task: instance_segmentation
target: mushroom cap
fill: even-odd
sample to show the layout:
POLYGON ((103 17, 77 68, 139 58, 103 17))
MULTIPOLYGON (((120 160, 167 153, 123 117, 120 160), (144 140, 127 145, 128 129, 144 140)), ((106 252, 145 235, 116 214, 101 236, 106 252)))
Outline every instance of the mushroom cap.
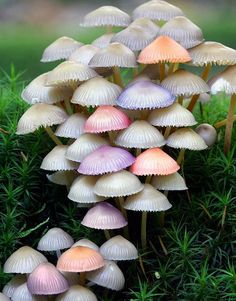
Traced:
POLYGON ((155 64, 163 62, 176 63, 183 63, 191 61, 191 58, 188 52, 188 51, 175 41, 172 39, 166 36, 160 36, 143 49, 139 55, 138 60, 139 63, 148 64, 155 64))
POLYGON ((182 127, 195 125, 197 123, 193 114, 188 110, 177 103, 174 103, 174 104, 166 108, 157 109, 151 112, 151 113, 148 118, 148 122, 153 125, 155 126, 162 127, 167 127, 171 126, 176 127, 182 127))
POLYGON ((51 174, 48 174, 46 175, 49 181, 55 184, 60 185, 67 186, 71 186, 72 183, 77 176, 78 176, 76 171, 71 170, 67 171, 67 170, 65 171, 58 171, 51 174))
POLYGON ((135 110, 138 109, 148 109, 161 108, 169 106, 174 102, 175 98, 170 92, 157 84, 153 83, 149 80, 144 80, 140 79, 135 81, 126 87, 120 95, 117 100, 117 104, 122 108, 135 110))
POLYGON ((101 196, 108 197, 120 197, 129 195, 134 194, 142 190, 143 189, 143 185, 137 177, 131 173, 125 170, 121 171, 104 175, 98 179, 94 187, 94 193, 101 196))
POLYGON ((78 168, 78 163, 68 160, 65 155, 67 155, 66 154, 68 147, 67 145, 57 145, 46 155, 41 164, 40 168, 46 170, 57 171, 74 170, 78 168))
POLYGON ((66 291, 69 289, 69 285, 67 281, 64 277, 56 268, 53 264, 49 263, 42 263, 30 274, 27 281, 27 285, 29 290, 31 294, 38 295, 53 295, 61 293, 66 291))
POLYGON ((74 241, 72 237, 62 229, 60 228, 55 227, 50 229, 43 235, 39 241, 37 248, 38 250, 43 251, 55 251, 69 248, 73 245, 74 241))
POLYGON ((77 138, 81 136, 84 132, 84 128, 86 120, 86 118, 83 114, 79 113, 76 113, 72 115, 68 117, 68 118, 64 123, 60 124, 56 130, 55 135, 60 137, 73 138, 77 138))
POLYGON ((129 260, 133 260, 138 258, 138 251, 134 245, 131 242, 120 235, 118 235, 111 238, 103 244, 100 248, 100 252, 102 255, 104 259, 118 261, 129 260))
POLYGON ((187 18, 183 16, 178 16, 170 20, 165 24, 162 26, 159 33, 164 36, 168 36, 173 39, 185 48, 187 49, 196 46, 200 44, 204 41, 203 34, 201 30, 197 25, 192 22, 187 18))
POLYGON ((130 68, 135 67, 137 66, 135 54, 129 48, 124 45, 120 43, 115 42, 110 44, 105 48, 100 49, 93 57, 90 61, 89 66, 94 67, 123 67, 130 68))
POLYGON ((72 90, 68 87, 50 87, 46 86, 46 82, 48 73, 45 73, 40 75, 28 84, 24 89, 21 94, 22 99, 26 102, 32 105, 38 103, 42 103, 53 104, 62 101, 66 99, 70 99, 72 95, 72 90))
POLYGON ((150 33, 158 35, 160 28, 156 23, 152 21, 148 18, 139 18, 135 20, 128 26, 131 27, 139 27, 143 29, 145 31, 150 33))
POLYGON ((81 47, 76 50, 70 55, 69 60, 72 61, 86 65, 88 65, 93 56, 99 51, 99 47, 93 46, 95 45, 89 45, 89 44, 81 47))
POLYGON ((136 159, 136 160, 130 168, 130 171, 135 174, 140 176, 155 175, 166 175, 171 174, 175 172, 180 168, 176 161, 163 151, 159 148, 153 148, 143 151, 136 159))
POLYGON ((109 26, 120 26, 125 27, 129 25, 131 21, 131 19, 129 15, 118 8, 114 6, 102 6, 97 9, 94 10, 86 15, 82 24, 81 25, 85 27, 109 26))
POLYGON ((57 301, 98 301, 94 293, 87 288, 79 285, 74 285, 70 287, 68 291, 56 297, 58 298, 54 299, 57 301))
POLYGON ((17 132, 16 132, 18 135, 31 133, 41 127, 45 127, 63 123, 68 117, 65 111, 57 106, 48 104, 38 103, 40 104, 35 104, 30 107, 21 117, 18 123, 17 128, 17 132))
POLYGON ((99 248, 95 243, 88 239, 84 238, 81 239, 74 243, 75 244, 71 247, 76 247, 81 246, 88 247, 97 251, 99 251, 99 248))
POLYGON ((73 83, 76 83, 85 81, 99 75, 94 70, 87 66, 83 64, 72 61, 65 61, 60 64, 47 74, 47 85, 51 86, 58 85, 69 85, 73 83))
POLYGON ((99 37, 92 42, 91 44, 99 48, 105 48, 110 44, 111 40, 114 35, 114 33, 107 33, 109 34, 104 34, 99 37))
POLYGON ((59 258, 57 263, 57 267, 60 271, 73 272, 85 272, 95 270, 103 266, 104 266, 104 261, 102 257, 99 252, 93 249, 87 247, 81 246, 77 247, 74 247, 64 252, 59 258))
POLYGON ((216 141, 217 139, 217 132, 215 128, 212 125, 205 123, 201 124, 200 124, 195 130, 198 135, 200 135, 205 142, 208 147, 212 146, 216 141))
MULTIPOLYGON (((21 285, 26 282, 26 276, 24 275, 16 275, 4 286, 2 291, 4 295, 10 298, 12 298, 14 291, 21 285)), ((1 297, 0 299, 1 301, 1 297)))
POLYGON ((191 64, 195 65, 196 66, 203 66, 208 64, 215 65, 232 65, 236 64, 236 50, 233 49, 225 46, 222 44, 217 42, 207 41, 203 43, 190 49, 189 48, 189 53, 192 59, 191 64))
POLYGON ((10 301, 10 299, 8 298, 9 297, 0 292, 0 300, 3 301, 10 301))
POLYGON ((153 176, 152 179, 151 183, 156 189, 163 190, 171 191, 186 190, 188 189, 185 182, 184 178, 177 172, 172 174, 163 176, 161 175, 153 176))
POLYGON ((4 272, 7 273, 15 273, 20 274, 31 273, 39 264, 47 262, 47 258, 44 255, 30 247, 26 246, 23 246, 14 252, 7 260, 4 265, 4 272))
POLYGON ((90 281, 100 286, 113 290, 118 291, 122 289, 123 289, 125 282, 125 278, 122 272, 116 263, 112 261, 105 260, 105 266, 95 271, 90 272, 86 274, 86 278, 90 281))
POLYGON ((82 43, 75 40, 69 37, 64 36, 57 39, 44 50, 41 60, 41 62, 50 62, 59 60, 64 59, 68 59, 71 54, 77 49, 83 45, 82 43))
POLYGON ((128 210, 139 211, 150 212, 165 211, 171 208, 172 206, 169 202, 166 196, 154 188, 152 185, 148 184, 144 184, 144 189, 140 192, 127 198, 124 204, 124 208, 128 210))
POLYGON ((81 85, 75 90, 71 101, 73 103, 79 104, 83 106, 90 106, 94 107, 99 106, 114 106, 116 100, 122 91, 121 87, 101 77, 94 77, 81 85))
POLYGON ((165 78, 161 83, 161 86, 170 91, 173 95, 178 96, 183 96, 188 97, 194 95, 198 95, 202 93, 209 92, 209 87, 202 78, 196 75, 185 70, 183 70, 179 69, 170 75, 165 78))
POLYGON ((167 145, 173 148, 181 149, 198 150, 203 150, 207 148, 207 146, 205 142, 201 136, 191 129, 189 128, 181 128, 172 133, 167 139, 167 145))
POLYGON ((84 158, 80 165, 78 171, 83 174, 92 175, 96 175, 114 172, 116 172, 126 168, 134 163, 135 159, 129 152, 123 149, 116 147, 106 146, 102 146, 84 158))
POLYGON ((103 230, 110 229, 117 229, 125 227, 127 224, 127 222, 121 212, 116 208, 110 204, 106 202, 102 202, 95 204, 95 206, 90 209, 84 217, 81 223, 83 225, 90 228, 103 230))
POLYGON ((90 133, 100 133, 110 131, 115 131, 127 128, 130 124, 131 122, 127 115, 125 113, 118 109, 114 107, 110 106, 102 106, 97 108, 95 112, 88 118, 85 124, 85 132, 90 133))
POLYGON ((73 201, 79 203, 94 203, 102 201, 106 198, 98 196, 93 192, 93 190, 94 186, 98 178, 99 177, 93 176, 80 176, 73 182, 68 195, 68 198, 73 201))
POLYGON ((204 93, 200 94, 200 95, 198 99, 199 102, 203 104, 209 103, 211 99, 211 95, 208 93, 204 93))
POLYGON ((26 281, 25 283, 21 285, 15 290, 11 299, 13 301, 46 301, 49 299, 45 296, 40 296, 32 295, 29 290, 27 286, 27 285, 26 281))
POLYGON ((163 136, 156 128, 151 125, 146 121, 142 120, 136 120, 126 129, 121 131, 118 135, 115 140, 115 143, 120 146, 128 148, 139 148, 144 149, 163 146, 165 144, 165 140, 163 136))

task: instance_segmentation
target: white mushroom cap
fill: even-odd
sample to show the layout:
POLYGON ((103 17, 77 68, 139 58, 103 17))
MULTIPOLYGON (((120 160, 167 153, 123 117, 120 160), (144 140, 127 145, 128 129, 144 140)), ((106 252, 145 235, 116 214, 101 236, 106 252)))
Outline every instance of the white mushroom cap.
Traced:
POLYGON ((82 246, 87 247, 88 247, 97 251, 99 251, 99 248, 95 243, 88 239, 84 238, 81 239, 74 243, 72 247, 82 246))
POLYGON ((48 174, 46 175, 49 181, 55 184, 60 185, 66 186, 70 186, 74 180, 78 175, 76 171, 71 170, 69 171, 58 171, 51 174, 48 174))
POLYGON ((98 301, 94 293, 87 288, 84 287, 79 285, 73 285, 75 286, 71 286, 69 290, 66 292, 57 296, 56 301, 98 301))
MULTIPOLYGON (((3 294, 10 298, 11 298, 16 288, 20 286, 21 285, 26 282, 26 276, 24 275, 15 275, 3 288, 3 294)), ((1 301, 1 297, 0 299, 1 301)))
POLYGON ((216 141, 217 139, 217 132, 215 128, 211 125, 206 123, 202 124, 201 124, 195 129, 196 133, 200 135, 203 139, 208 147, 212 146, 216 141))
POLYGON ((46 296, 36 296, 31 294, 27 286, 27 285, 26 281, 25 283, 21 285, 15 290, 13 295, 12 297, 12 301, 46 301, 48 300, 46 296))
POLYGON ((73 52, 69 58, 70 61, 72 61, 86 65, 88 65, 93 56, 99 51, 99 47, 93 46, 95 45, 89 45, 89 44, 81 47, 74 52, 73 52))
POLYGON ((73 138, 77 138, 81 136, 84 132, 84 126, 86 121, 86 117, 82 114, 80 113, 76 113, 72 115, 71 115, 65 122, 59 125, 55 132, 55 135, 60 137, 73 138))
POLYGON ((103 48, 107 47, 110 43, 112 38, 114 35, 114 33, 108 33, 110 34, 105 34, 99 37, 92 42, 92 45, 97 46, 95 47, 103 48))
POLYGON ((0 292, 0 301, 10 301, 10 299, 8 298, 9 297, 0 292))
POLYGON ((128 26, 131 27, 139 27, 143 29, 144 31, 157 35, 159 32, 160 28, 156 23, 152 21, 148 18, 139 18, 135 20, 128 26))
POLYGON ((184 178, 177 172, 172 174, 163 176, 162 175, 154 176, 152 178, 151 184, 157 189, 161 190, 174 191, 180 190, 184 190, 188 189, 185 182, 184 178))

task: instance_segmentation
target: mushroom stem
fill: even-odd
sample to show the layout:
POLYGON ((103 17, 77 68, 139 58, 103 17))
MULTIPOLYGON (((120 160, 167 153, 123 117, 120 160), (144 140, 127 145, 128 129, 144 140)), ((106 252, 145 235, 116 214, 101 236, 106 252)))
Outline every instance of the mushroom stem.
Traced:
POLYGON ((146 234, 147 218, 147 212, 142 212, 141 230, 141 240, 142 248, 146 248, 146 234))
MULTIPOLYGON (((221 121, 216 123, 214 126, 215 128, 219 128, 226 125, 227 121, 227 119, 225 119, 221 121)), ((234 115, 233 118, 234 121, 236 121, 236 115, 234 115)))
POLYGON ((170 75, 176 71, 178 70, 179 64, 180 63, 172 63, 169 65, 168 74, 169 75, 170 75))
POLYGON ((64 101, 67 113, 70 115, 74 114, 73 113, 73 109, 69 100, 68 99, 64 100, 64 101))
POLYGON ((82 287, 83 286, 85 285, 86 277, 86 273, 85 272, 81 272, 79 275, 79 283, 82 287))
POLYGON ((133 78, 135 78, 139 75, 138 68, 139 67, 135 67, 134 69, 133 67, 133 78))
POLYGON ((178 103, 181 105, 183 105, 183 102, 184 96, 182 95, 178 97, 178 103))
MULTIPOLYGON (((118 197, 119 206, 121 211, 124 216, 125 216, 126 220, 128 220, 127 212, 123 206, 124 202, 124 198, 122 197, 118 197)), ((129 239, 129 235, 128 226, 125 226, 124 229, 123 228, 125 238, 129 239)))
POLYGON ((164 134, 164 138, 166 139, 169 135, 171 131, 171 127, 166 127, 164 134))
POLYGON ((57 145, 63 145, 62 142, 57 138, 59 137, 56 137, 54 133, 50 127, 45 127, 45 130, 49 136, 55 143, 57 145))
POLYGON ((119 67, 113 67, 113 75, 114 83, 118 84, 119 86, 123 88, 123 84, 121 76, 119 67))
POLYGON ((225 137, 224 152, 226 155, 230 151, 231 141, 232 131, 234 119, 234 110, 236 106, 236 94, 233 94, 231 98, 230 105, 227 118, 226 126, 225 137))
POLYGON ((209 62, 205 67, 203 71, 202 76, 201 76, 204 81, 207 81, 209 73, 210 73, 211 68, 211 64, 209 62))
POLYGON ((159 65, 160 79, 161 82, 165 77, 165 63, 160 62, 159 65))
POLYGON ((139 148, 137 148, 136 151, 136 156, 140 155, 142 150, 139 148))
POLYGON ((148 175, 146 178, 145 183, 147 184, 151 182, 152 176, 153 175, 148 175))
POLYGON ((193 95, 187 108, 190 112, 192 112, 197 102, 197 100, 198 100, 200 95, 199 94, 197 95, 193 95))
POLYGON ((159 223, 160 227, 164 228, 162 227, 164 227, 165 219, 165 211, 161 211, 159 217, 159 223))
POLYGON ((177 162, 180 166, 183 160, 184 160, 185 150, 186 149, 181 149, 178 156, 177 161, 177 162))
POLYGON ((57 259, 58 258, 61 256, 61 251, 60 250, 56 250, 57 259))
POLYGON ((112 26, 111 25, 109 26, 110 25, 106 26, 106 32, 107 34, 111 34, 112 32, 112 26))
POLYGON ((105 237, 108 241, 111 237, 110 234, 108 230, 104 230, 105 237))

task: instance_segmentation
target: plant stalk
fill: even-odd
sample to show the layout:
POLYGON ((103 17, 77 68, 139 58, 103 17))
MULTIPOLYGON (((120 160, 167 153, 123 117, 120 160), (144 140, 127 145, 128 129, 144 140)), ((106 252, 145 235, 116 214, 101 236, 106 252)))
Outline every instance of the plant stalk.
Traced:
POLYGON ((185 149, 181 149, 178 156, 177 160, 176 160, 179 165, 181 165, 182 161, 183 163, 185 153, 185 149))
MULTIPOLYGON (((219 128, 226 125, 227 121, 227 119, 225 119, 221 121, 216 123, 214 126, 215 128, 219 128)), ((236 121, 236 115, 234 115, 233 118, 234 121, 236 121)))
POLYGON ((225 134, 224 152, 226 154, 228 154, 230 150, 231 145, 231 141, 232 131, 234 119, 234 112, 236 105, 236 94, 233 94, 231 97, 229 109, 227 118, 225 134))
POLYGON ((56 145, 63 145, 63 144, 59 139, 54 133, 50 127, 45 127, 45 130, 49 136, 54 142, 56 145))
POLYGON ((141 240, 142 248, 146 248, 147 243, 146 240, 146 235, 147 219, 147 212, 142 212, 141 230, 141 240))
POLYGON ((70 102, 71 101, 67 99, 65 100, 64 101, 66 110, 69 115, 72 115, 73 114, 73 110, 72 106, 70 102))
POLYGON ((114 83, 115 83, 121 87, 123 88, 124 87, 121 76, 120 72, 120 68, 118 67, 113 67, 113 75, 114 83))

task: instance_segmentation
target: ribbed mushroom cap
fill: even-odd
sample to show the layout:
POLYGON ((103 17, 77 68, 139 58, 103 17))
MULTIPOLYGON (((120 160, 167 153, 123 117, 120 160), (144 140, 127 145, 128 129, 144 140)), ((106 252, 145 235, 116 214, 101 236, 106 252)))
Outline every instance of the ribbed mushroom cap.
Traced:
POLYGON ((127 222, 121 212, 116 208, 110 204, 106 202, 100 202, 90 209, 84 217, 81 223, 83 225, 90 228, 103 230, 110 229, 117 229, 125 227, 127 224, 127 222))
POLYGON ((74 113, 76 114, 71 115, 67 120, 58 127, 55 133, 56 136, 70 138, 77 138, 81 136, 84 132, 84 128, 86 120, 86 118, 83 114, 79 113, 74 113))
POLYGON ((154 188, 152 185, 148 184, 144 184, 144 189, 140 192, 137 194, 128 197, 125 202, 124 204, 124 208, 128 210, 136 211, 153 212, 161 211, 165 211, 171 208, 172 206, 169 202, 166 196, 154 188))
POLYGON ((70 235, 60 228, 56 228, 56 227, 48 230, 45 235, 43 235, 39 241, 37 248, 38 250, 43 251, 55 251, 69 248, 73 245, 74 241, 72 237, 70 235))
POLYGON ((116 172, 126 168, 131 165, 135 161, 135 157, 125 150, 117 147, 106 146, 102 146, 84 158, 80 165, 78 171, 83 174, 92 175, 98 175, 107 173, 116 172))
POLYGON ((69 199, 75 202, 80 203, 94 203, 99 202, 104 200, 105 198, 97 196, 93 191, 94 186, 98 178, 99 177, 93 176, 79 176, 73 183, 70 189, 68 196, 69 199))
POLYGON ((192 59, 191 64, 192 64, 196 66, 203 66, 208 64, 215 65, 232 65, 236 64, 236 50, 233 49, 225 46, 223 44, 216 42, 207 41, 197 46, 190 49, 189 48, 189 53, 192 59))
POLYGON ((183 96, 188 97, 194 95, 196 95, 207 92, 210 90, 208 86, 202 78, 196 75, 185 70, 180 70, 176 71, 167 77, 161 82, 161 86, 170 91, 173 95, 178 96, 183 96))
POLYGON ((141 5, 136 8, 135 9, 132 14, 133 19, 141 18, 143 17, 148 18, 154 20, 162 20, 167 21, 177 16, 182 16, 183 14, 182 10, 179 8, 165 1, 156 0, 152 0, 145 3, 141 5))
POLYGON ((177 172, 172 174, 163 176, 161 175, 153 176, 152 179, 151 183, 156 189, 163 190, 171 191, 184 190, 188 189, 185 182, 184 178, 178 173, 177 172))
POLYGON ((68 291, 56 297, 58 298, 54 299, 57 301, 98 301, 94 293, 87 288, 84 287, 79 285, 72 285, 68 291))
POLYGON ((155 126, 164 127, 170 126, 179 127, 191 126, 196 124, 197 123, 192 113, 188 110, 177 103, 175 103, 167 108, 157 109, 153 111, 152 111, 148 118, 148 122, 153 125, 155 126))
POLYGON ((89 13, 84 17, 84 21, 81 25, 85 27, 109 26, 120 26, 125 27, 129 25, 131 21, 131 19, 129 15, 118 8, 113 6, 102 6, 89 13))
POLYGON ((201 136, 191 129, 189 128, 181 128, 172 133, 167 139, 167 145, 173 148, 181 149, 198 150, 203 150, 207 148, 207 146, 201 136))
POLYGON ((99 248, 95 243, 88 239, 84 238, 81 239, 74 243, 72 247, 76 247, 81 246, 88 247, 97 251, 99 251, 99 248))
POLYGON ((47 74, 47 85, 51 86, 58 85, 69 85, 73 83, 77 83, 85 81, 99 75, 94 70, 87 66, 83 64, 74 62, 75 61, 65 61, 60 64, 47 74))
POLYGON ((187 49, 196 46, 200 44, 204 41, 203 34, 200 28, 192 22, 187 18, 183 16, 177 16, 169 21, 161 27, 160 31, 160 35, 167 36, 168 36, 173 39, 185 48, 187 49))
POLYGON ((132 67, 130 68, 135 67, 137 66, 135 54, 127 47, 122 44, 116 42, 110 44, 105 48, 100 49, 93 57, 90 62, 88 66, 95 67, 128 67, 126 68, 132 67))
POLYGON ((89 45, 89 44, 81 47, 72 53, 69 58, 70 61, 75 61, 73 62, 80 63, 86 65, 88 65, 93 56, 99 51, 99 47, 93 46, 95 45, 89 45))
POLYGON ((78 48, 82 46, 83 44, 71 38, 64 36, 57 39, 44 50, 41 60, 41 62, 50 62, 59 60, 64 59, 68 59, 71 54, 78 48))
POLYGON ((180 168, 176 161, 159 148, 154 148, 146 150, 137 157, 135 163, 130 167, 130 171, 135 174, 140 176, 155 175, 166 175, 171 174, 175 172, 180 168))
POLYGON ((137 120, 132 123, 128 128, 124 130, 119 133, 115 140, 115 143, 120 146, 128 148, 139 148, 144 149, 163 146, 165 144, 165 140, 163 136, 156 128, 151 125, 146 121, 142 120, 137 120))
POLYGON ((60 185, 66 186, 70 186, 76 177, 78 176, 76 171, 71 170, 69 171, 58 171, 54 173, 46 175, 49 181, 55 184, 60 185))
POLYGON ((85 157, 97 149, 104 145, 109 145, 109 142, 104 138, 94 134, 86 133, 82 135, 79 138, 69 146, 67 151, 66 154, 66 158, 73 161, 77 162, 81 162, 85 157))
POLYGON ((216 141, 217 139, 217 132, 215 128, 211 125, 206 123, 202 124, 200 124, 195 130, 198 135, 200 135, 205 142, 208 147, 212 146, 216 141))
POLYGON ((102 106, 97 108, 95 112, 88 118, 85 124, 85 132, 90 133, 100 133, 110 131, 115 131, 127 128, 130 124, 131 122, 127 115, 125 113, 118 109, 114 107, 110 106, 102 106))
POLYGON ((86 278, 90 281, 100 286, 113 290, 118 291, 122 289, 123 289, 125 282, 125 278, 122 272, 116 263, 112 261, 105 260, 105 264, 104 267, 103 267, 98 270, 90 272, 86 274, 86 278))
POLYGON ((57 267, 60 271, 75 272, 83 272, 95 270, 103 266, 104 266, 104 261, 102 257, 99 252, 90 248, 82 246, 78 246, 80 247, 74 247, 68 250, 62 254, 59 258, 57 263, 57 267))
MULTIPOLYGON (((10 298, 12 298, 14 292, 17 288, 18 287, 26 282, 26 276, 24 275, 16 275, 4 286, 2 291, 4 295, 10 298)), ((0 299, 1 301, 1 296, 0 299)))
POLYGON ((71 102, 85 106, 91 106, 93 107, 98 106, 102 106, 106 105, 111 106, 115 105, 115 102, 118 97, 122 91, 121 87, 101 77, 96 77, 89 80, 78 87, 75 91, 72 98, 71 102))
POLYGON ((11 299, 13 301, 46 301, 49 299, 45 296, 36 296, 31 294, 27 286, 27 285, 26 281, 25 283, 21 285, 15 290, 13 295, 11 299))
POLYGON ((69 285, 67 281, 64 277, 56 268, 53 264, 49 263, 42 263, 30 274, 27 281, 27 285, 30 292, 35 295, 53 295, 61 293, 66 291, 69 289, 69 285))
POLYGON ((100 248, 100 252, 102 255, 104 259, 118 261, 130 260, 137 259, 138 257, 138 251, 134 245, 129 241, 120 235, 111 238, 103 244, 100 248))
POLYGON ((144 80, 140 79, 142 80, 135 81, 126 87, 120 95, 117 100, 117 104, 123 108, 135 110, 136 109, 146 109, 161 108, 169 106, 174 102, 175 98, 170 92, 157 84, 153 83, 149 80, 144 80))
POLYGON ((39 264, 47 262, 47 258, 44 255, 28 246, 24 246, 15 251, 7 260, 4 265, 4 272, 7 273, 16 273, 20 274, 31 273, 39 264))
POLYGON ((17 127, 17 131, 16 133, 20 135, 22 134, 26 134, 34 132, 36 130, 41 127, 45 127, 63 123, 68 117, 65 111, 62 109, 58 107, 53 105, 45 104, 39 103, 41 104, 35 104, 30 107, 21 117, 18 123, 17 127))
POLYGON ((155 64, 163 62, 176 63, 183 63, 191 61, 191 58, 189 54, 186 49, 182 47, 182 46, 172 39, 166 36, 159 36, 159 37, 146 47, 143 49, 139 55, 138 60, 139 63, 148 64, 155 64))
POLYGON ((134 194, 142 190, 143 186, 139 179, 135 175, 125 170, 123 170, 118 172, 110 174, 104 175, 98 179, 94 187, 94 193, 101 196, 108 197, 120 197, 129 195, 134 194))
POLYGON ((10 301, 10 300, 7 296, 0 292, 0 300, 3 301, 10 301))
POLYGON ((78 168, 78 163, 69 160, 65 157, 68 147, 67 145, 57 145, 59 146, 55 146, 46 156, 43 160, 41 165, 40 168, 46 170, 57 171, 70 170, 74 170, 78 168))
POLYGON ((152 34, 156 34, 156 37, 159 32, 160 28, 156 23, 152 21, 148 18, 139 18, 135 20, 128 26, 131 27, 139 27, 146 31, 147 32, 152 34))
POLYGON ((53 104, 62 101, 66 99, 70 99, 72 95, 72 90, 68 87, 51 87, 45 86, 46 84, 47 77, 48 73, 43 73, 45 74, 40 75, 27 85, 23 91, 22 92, 21 96, 24 101, 32 105, 32 104, 41 103, 53 104))
POLYGON ((97 47, 101 48, 105 48, 110 44, 111 40, 114 35, 114 33, 107 33, 109 34, 104 34, 99 37, 92 42, 91 44, 97 47))

